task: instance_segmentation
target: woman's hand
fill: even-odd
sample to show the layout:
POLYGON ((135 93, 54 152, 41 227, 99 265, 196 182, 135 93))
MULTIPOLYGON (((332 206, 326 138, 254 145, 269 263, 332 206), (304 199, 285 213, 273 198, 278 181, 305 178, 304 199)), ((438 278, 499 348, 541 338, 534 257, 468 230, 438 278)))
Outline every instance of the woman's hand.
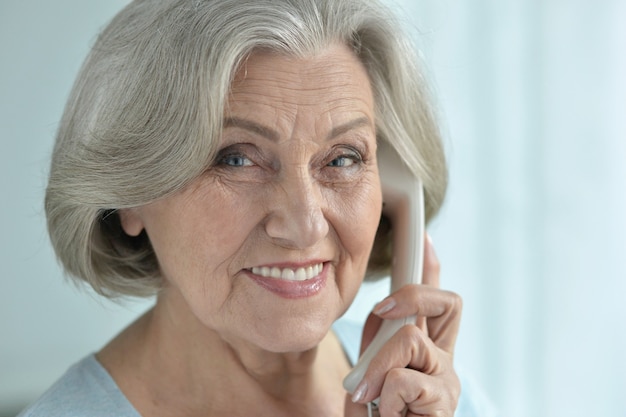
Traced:
POLYGON ((362 346, 366 347, 374 337, 382 319, 395 319, 418 314, 418 324, 404 326, 386 343, 372 361, 360 386, 365 389, 357 389, 353 398, 357 403, 366 403, 380 397, 379 412, 381 417, 410 416, 453 416, 460 393, 460 382, 453 368, 453 353, 460 322, 462 302, 458 295, 439 289, 439 263, 434 251, 431 240, 426 238, 423 278, 423 285, 407 285, 391 295, 378 304, 366 322, 362 346))

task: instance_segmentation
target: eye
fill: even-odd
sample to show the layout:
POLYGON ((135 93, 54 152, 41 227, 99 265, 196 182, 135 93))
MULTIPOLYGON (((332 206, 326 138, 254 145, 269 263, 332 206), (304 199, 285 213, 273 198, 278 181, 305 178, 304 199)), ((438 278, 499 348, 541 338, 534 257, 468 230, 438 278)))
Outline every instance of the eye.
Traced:
POLYGON ((355 149, 351 147, 342 147, 334 156, 332 160, 327 164, 328 167, 337 168, 345 168, 352 167, 356 164, 360 164, 363 160, 360 152, 355 149))
POLYGON ((351 166, 357 162, 354 158, 353 156, 341 156, 332 160, 328 165, 330 167, 336 167, 338 168, 343 167, 347 167, 351 166))
POLYGON ((242 155, 234 154, 226 155, 219 158, 218 163, 221 165, 225 165, 233 167, 245 167, 253 165, 252 161, 246 157, 242 155))
POLYGON ((254 155, 254 147, 252 147, 247 144, 235 144, 224 148, 219 151, 218 152, 214 160, 213 166, 219 167, 219 166, 227 168, 234 167, 232 168, 249 167, 254 166, 256 158, 254 155))

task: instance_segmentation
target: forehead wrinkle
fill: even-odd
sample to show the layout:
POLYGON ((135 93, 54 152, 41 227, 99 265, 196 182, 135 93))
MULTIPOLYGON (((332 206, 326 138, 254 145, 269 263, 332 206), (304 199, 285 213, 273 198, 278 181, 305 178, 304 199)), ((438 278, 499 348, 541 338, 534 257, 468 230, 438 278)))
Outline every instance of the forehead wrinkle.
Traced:
POLYGON ((318 85, 304 85, 298 84, 293 86, 285 84, 279 85, 278 83, 268 88, 269 83, 256 86, 248 85, 245 92, 241 91, 233 91, 231 98, 235 101, 248 101, 263 105, 273 105, 279 102, 289 106, 316 106, 322 104, 320 101, 320 93, 327 92, 325 101, 329 108, 340 108, 346 106, 351 102, 357 100, 356 96, 358 92, 356 88, 348 83, 337 85, 322 86, 318 85), (343 93, 347 92, 354 93, 348 95, 338 94, 339 92, 343 93))
MULTIPOLYGON (((231 91, 236 94, 245 88, 247 94, 258 94, 262 96, 277 98, 274 94, 283 95, 279 93, 269 93, 267 89, 290 93, 298 98, 302 98, 302 93, 313 92, 318 92, 326 90, 333 92, 341 89, 345 91, 357 89, 354 82, 355 75, 354 68, 347 67, 344 63, 329 59, 320 63, 316 58, 311 60, 312 66, 303 68, 277 67, 272 63, 265 62, 257 63, 253 70, 248 71, 236 78, 231 91)), ((360 62, 355 59, 362 68, 364 74, 368 74, 360 62)))
POLYGON ((365 133, 367 124, 375 133, 374 116, 370 111, 373 105, 370 80, 367 71, 360 60, 349 51, 344 48, 303 59, 263 53, 257 55, 253 65, 253 56, 246 62, 245 69, 241 67, 233 82, 231 99, 235 108, 246 109, 244 113, 235 110, 232 115, 256 120, 264 115, 266 119, 263 123, 267 127, 267 118, 273 119, 270 125, 275 127, 282 139, 299 139, 293 136, 317 137, 321 139, 335 137, 356 128, 365 133), (309 126, 308 134, 300 130, 299 126, 309 126), (346 58, 346 51, 351 54, 351 58, 346 58), (367 97, 363 95, 364 89, 368 91, 367 97), (276 65, 282 59, 284 64, 276 65), (359 118, 364 120, 355 122, 359 118))

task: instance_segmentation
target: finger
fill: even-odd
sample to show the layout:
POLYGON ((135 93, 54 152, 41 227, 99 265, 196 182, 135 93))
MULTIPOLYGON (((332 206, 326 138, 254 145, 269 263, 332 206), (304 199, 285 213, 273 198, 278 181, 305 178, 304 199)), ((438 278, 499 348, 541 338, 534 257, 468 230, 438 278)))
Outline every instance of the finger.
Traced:
POLYGON ((373 313, 383 318, 388 319, 402 318, 417 314, 428 318, 441 316, 449 310, 452 310, 458 307, 458 295, 452 292, 423 285, 414 284, 410 284, 403 287, 386 298, 374 307, 373 313))
POLYGON ((440 400, 439 391, 425 388, 431 386, 436 382, 433 377, 404 368, 391 369, 387 375, 380 395, 379 410, 380 416, 398 417, 403 416, 406 410, 407 415, 432 415, 430 413, 440 400))
POLYGON ((379 396, 387 373, 396 368, 410 368, 428 374, 437 374, 447 367, 451 367, 451 357, 439 349, 434 344, 424 332, 412 325, 406 325, 398 330, 381 349, 372 360, 365 373, 363 380, 365 387, 360 397, 361 402, 370 401, 379 396))
POLYGON ((424 251, 424 260, 422 276, 422 284, 438 288, 440 287, 440 264, 434 248, 431 236, 427 233, 425 234, 424 251))
MULTIPOLYGON (((427 233, 425 234, 424 251, 424 259, 422 275, 422 284, 440 289, 440 264, 434 248, 431 235, 427 233)), ((425 317, 420 315, 417 319, 416 325, 428 333, 427 321, 425 317)))
POLYGON ((458 332, 462 308, 462 299, 454 293, 422 285, 407 285, 388 297, 376 306, 374 313, 383 319, 396 319, 416 315, 427 318, 427 335, 432 338, 436 345, 452 354, 458 332))
POLYGON ((387 374, 381 393, 379 407, 380 415, 385 417, 390 416, 417 416, 452 415, 457 405, 460 392, 460 383, 455 373, 447 374, 444 378, 431 376, 408 369, 395 368, 387 374))

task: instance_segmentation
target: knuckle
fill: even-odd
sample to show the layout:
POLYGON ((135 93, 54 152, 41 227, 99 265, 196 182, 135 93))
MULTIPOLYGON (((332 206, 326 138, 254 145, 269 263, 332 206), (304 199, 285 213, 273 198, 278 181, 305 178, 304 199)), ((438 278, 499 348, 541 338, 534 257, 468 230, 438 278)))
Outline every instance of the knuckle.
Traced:
POLYGON ((422 330, 418 327, 414 325, 409 324, 404 326, 398 330, 398 334, 407 345, 406 348, 413 348, 418 346, 422 343, 424 335, 422 330))
POLYGON ((458 404, 458 399, 460 398, 461 392, 462 389, 460 380, 457 374, 453 372, 453 382, 450 386, 450 393, 453 405, 456 407, 457 402, 458 404))
POLYGON ((385 379, 386 383, 393 387, 400 387, 405 385, 406 379, 406 373, 404 368, 393 368, 388 371, 385 379))
POLYGON ((462 297, 458 294, 454 292, 450 291, 446 291, 448 299, 448 303, 450 307, 450 310, 457 312, 461 312, 463 307, 463 301, 462 297))

